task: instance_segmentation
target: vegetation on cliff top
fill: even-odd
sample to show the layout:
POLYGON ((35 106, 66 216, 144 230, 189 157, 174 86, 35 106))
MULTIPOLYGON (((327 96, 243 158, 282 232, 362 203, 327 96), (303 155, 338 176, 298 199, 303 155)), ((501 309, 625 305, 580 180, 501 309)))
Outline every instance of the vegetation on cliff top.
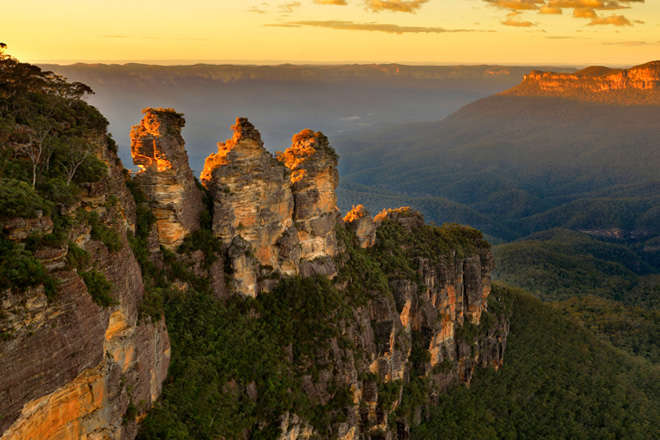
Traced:
MULTIPOLYGON (((459 253, 471 253, 485 244, 477 231, 453 225, 417 228, 413 232, 390 220, 385 220, 379 238, 381 244, 378 248, 361 249, 355 236, 343 226, 338 226, 337 231, 343 250, 338 262, 341 269, 334 283, 322 277, 300 278, 283 278, 270 293, 252 299, 233 296, 226 300, 218 300, 207 286, 178 261, 195 247, 192 235, 179 250, 180 254, 170 253, 165 256, 165 269, 158 272, 163 287, 159 291, 172 345, 172 357, 169 375, 161 398, 142 424, 139 439, 188 439, 237 438, 250 434, 251 438, 277 438, 281 415, 293 412, 310 423, 322 438, 331 425, 343 421, 352 398, 348 390, 338 384, 330 385, 331 398, 323 403, 303 390, 304 376, 317 383, 321 371, 331 369, 330 360, 321 355, 333 339, 341 347, 351 348, 353 342, 342 336, 342 324, 351 319, 354 307, 365 304, 374 295, 390 295, 388 276, 416 280, 416 254, 448 255, 455 250, 459 253), (194 288, 186 292, 165 285, 177 279, 187 283, 194 288), (388 273, 389 268, 399 264, 401 271, 388 273)), ((385 396, 396 394, 402 385, 379 384, 385 396)), ((149 287, 149 274, 144 282, 149 287)), ((138 219, 138 224, 150 222, 138 219)))
POLYGON ((53 224, 52 232, 33 233, 24 241, 9 241, 5 229, 1 232, 2 248, 0 255, 0 276, 2 287, 19 289, 44 284, 48 296, 52 297, 56 290, 56 282, 35 255, 41 248, 64 248, 68 245, 70 232, 74 224, 89 221, 92 227, 92 238, 101 241, 112 251, 118 250, 121 245, 118 234, 99 220, 98 215, 75 210, 84 190, 107 175, 107 166, 100 157, 105 147, 117 148, 106 132, 107 120, 94 108, 83 101, 83 95, 93 92, 82 83, 68 82, 62 77, 27 63, 22 63, 6 54, 4 45, 0 50, 0 221, 9 221, 18 218, 50 217, 53 224))

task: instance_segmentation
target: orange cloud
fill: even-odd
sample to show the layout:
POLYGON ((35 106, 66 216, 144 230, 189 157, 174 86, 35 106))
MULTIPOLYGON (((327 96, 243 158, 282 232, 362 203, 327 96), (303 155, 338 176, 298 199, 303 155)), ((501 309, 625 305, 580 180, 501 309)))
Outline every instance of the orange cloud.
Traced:
POLYGON ((413 13, 430 0, 366 0, 367 8, 375 12, 384 11, 389 11, 413 13))
POLYGON ((596 18, 598 17, 594 9, 588 8, 575 8, 573 12, 573 16, 576 18, 587 18, 591 19, 596 18))
POLYGON ((347 5, 347 4, 346 0, 314 0, 314 3, 318 4, 327 5, 347 5))
POLYGON ((300 21, 272 24, 267 24, 264 26, 273 27, 301 27, 305 26, 327 28, 331 29, 344 30, 372 31, 396 34, 413 33, 448 33, 471 32, 483 32, 472 29, 447 29, 439 27, 405 26, 401 26, 393 24, 369 23, 358 23, 350 21, 317 21, 311 20, 309 21, 300 21))
MULTIPOLYGON (((535 12, 541 14, 554 14, 558 15, 563 14, 564 9, 573 9, 573 18, 590 19, 590 25, 605 25, 626 26, 634 24, 629 19, 622 15, 614 15, 603 17, 598 15, 598 11, 609 11, 625 9, 630 9, 634 3, 645 3, 645 0, 482 0, 494 7, 520 13, 526 11, 535 12)), ((511 26, 532 26, 532 22, 514 19, 512 15, 509 14, 503 24, 511 26)), ((635 24, 639 21, 635 19, 635 24)))
POLYGON ((611 15, 613 16, 601 17, 597 17, 592 19, 589 25, 593 26, 594 25, 603 25, 626 26, 632 26, 632 24, 625 16, 621 15, 611 15))
POLYGON ((536 24, 530 21, 524 21, 515 17, 521 16, 521 12, 513 11, 507 15, 507 19, 502 22, 502 24, 507 26, 522 27, 532 27, 536 25, 536 24))

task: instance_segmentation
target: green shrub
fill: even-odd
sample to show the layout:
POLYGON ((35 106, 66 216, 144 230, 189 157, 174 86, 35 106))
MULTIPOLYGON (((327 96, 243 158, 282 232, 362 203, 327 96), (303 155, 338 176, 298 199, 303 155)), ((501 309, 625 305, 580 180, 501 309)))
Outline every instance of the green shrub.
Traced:
POLYGON ((56 294, 57 282, 50 275, 40 262, 35 258, 33 254, 15 243, 0 236, 0 286, 17 289, 23 289, 43 284, 45 288, 46 295, 51 299, 56 294))
POLYGON ((111 228, 102 223, 97 213, 93 211, 87 214, 87 219, 91 227, 91 235, 92 239, 100 241, 112 252, 116 252, 120 250, 122 246, 121 240, 119 234, 111 228))
POLYGON ((87 272, 84 272, 80 274, 86 285, 87 289, 95 303, 101 306, 106 307, 118 304, 118 303, 110 294, 112 290, 112 285, 103 274, 93 269, 87 272))
POLYGON ((46 215, 49 214, 52 208, 52 203, 45 200, 28 184, 19 180, 2 178, 0 181, 0 217, 12 218, 13 217, 24 217, 29 218, 36 217, 39 211, 46 215))
POLYGON ((90 257, 87 251, 86 251, 73 242, 69 242, 68 248, 67 259, 67 263, 69 267, 74 268, 78 270, 82 270, 87 267, 90 263, 90 257))

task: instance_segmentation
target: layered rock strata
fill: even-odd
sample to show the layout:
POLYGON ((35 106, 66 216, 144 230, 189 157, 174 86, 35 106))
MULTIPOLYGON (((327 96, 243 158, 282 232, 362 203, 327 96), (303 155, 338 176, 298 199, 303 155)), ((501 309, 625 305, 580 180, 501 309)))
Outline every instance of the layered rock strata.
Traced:
POLYGON ((201 193, 195 182, 193 174, 188 162, 188 158, 181 132, 185 122, 183 116, 171 109, 147 108, 143 110, 144 117, 141 122, 131 129, 131 151, 134 163, 141 169, 135 176, 135 180, 150 202, 153 213, 156 219, 156 228, 159 244, 171 249, 181 244, 186 235, 199 228, 199 216, 203 207, 201 193))
POLYGON ((201 176, 202 184, 208 189, 213 199, 213 232, 227 248, 227 258, 231 265, 234 290, 243 295, 254 296, 274 282, 273 275, 302 275, 321 274, 332 276, 337 272, 332 259, 337 253, 335 230, 338 214, 335 191, 338 180, 336 154, 322 134, 306 130, 293 137, 293 145, 277 158, 265 149, 259 133, 246 118, 238 118, 233 128, 233 138, 218 144, 218 152, 207 157, 201 176))
POLYGON ((337 254, 337 242, 335 228, 339 214, 337 203, 336 190, 339 180, 337 168, 338 156, 329 144, 327 137, 321 133, 307 129, 293 136, 292 145, 277 157, 291 172, 291 187, 294 199, 293 219, 298 233, 298 238, 301 248, 301 258, 303 262, 302 274, 321 273, 333 276, 336 270, 331 259, 337 254))
MULTIPOLYGON (((408 439, 411 426, 424 419, 425 405, 431 404, 447 387, 457 384, 469 384, 477 367, 489 367, 497 369, 502 365, 508 331, 508 316, 488 312, 487 301, 491 288, 490 272, 493 267, 493 259, 487 243, 475 241, 473 250, 460 255, 455 249, 432 258, 418 257, 416 276, 391 277, 387 290, 374 291, 367 303, 356 308, 351 319, 338 324, 350 344, 335 341, 320 349, 315 358, 329 365, 328 370, 320 370, 317 381, 310 376, 303 378, 309 395, 324 403, 332 394, 332 389, 344 386, 351 390, 353 404, 346 409, 347 421, 333 425, 327 438, 340 439, 377 439, 400 440, 408 439), (426 400, 411 404, 411 386, 423 388, 426 400), (405 411, 399 409, 407 398, 409 404, 405 411)), ((408 207, 380 213, 377 228, 403 228, 411 234, 421 234, 424 227, 423 217, 408 207)), ((311 438, 303 434, 293 435, 289 425, 282 438, 311 438)), ((355 233, 354 222, 345 222, 348 229, 355 233)), ((298 431, 303 432, 304 422, 300 422, 298 431)))
POLYGON ((264 147, 259 133, 246 118, 238 118, 233 128, 233 138, 218 144, 218 152, 207 157, 201 176, 202 183, 209 191, 213 199, 213 232, 228 249, 228 256, 231 263, 235 290, 243 295, 254 296, 261 290, 260 278, 272 272, 278 272, 287 275, 297 275, 300 249, 293 220, 294 203, 289 180, 288 170, 275 159, 264 147))
MULTIPOLYGON (((43 285, 24 290, 0 289, 2 311, 0 318, 0 425, 1 440, 80 439, 133 439, 137 432, 137 417, 143 416, 158 397, 169 366, 170 346, 164 321, 138 320, 138 311, 144 292, 140 268, 128 244, 126 234, 135 228, 135 203, 124 182, 123 168, 115 153, 104 145, 96 154, 108 165, 108 175, 99 181, 84 188, 76 211, 97 214, 99 222, 116 233, 119 238, 117 249, 111 250, 92 236, 89 224, 70 219, 74 224, 68 239, 86 252, 95 271, 103 275, 112 286, 109 294, 115 304, 105 307, 97 305, 93 300, 80 274, 66 262, 70 245, 55 249, 42 249, 34 253, 58 284, 55 296, 47 299, 43 285)), ((11 230, 10 239, 19 242, 30 235, 47 233, 52 227, 52 221, 44 216, 34 219, 1 219, 2 229, 11 230), (24 233, 17 233, 17 224, 24 233)))
POLYGON ((574 73, 561 73, 534 71, 525 76, 521 84, 502 94, 518 96, 552 96, 586 101, 630 105, 655 105, 660 104, 660 61, 655 61, 627 69, 613 69, 597 66, 587 68, 574 73))

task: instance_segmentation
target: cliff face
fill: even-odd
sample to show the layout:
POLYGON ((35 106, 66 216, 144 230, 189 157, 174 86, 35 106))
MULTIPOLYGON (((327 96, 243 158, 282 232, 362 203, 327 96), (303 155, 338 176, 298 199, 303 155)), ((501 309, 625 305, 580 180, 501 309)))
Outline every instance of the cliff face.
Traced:
MULTIPOLYGON (((354 308, 351 318, 339 324, 342 333, 350 343, 334 340, 315 355, 319 365, 329 364, 328 369, 321 368, 317 379, 307 374, 302 379, 306 392, 326 405, 335 389, 343 387, 350 389, 351 402, 345 410, 347 420, 332 425, 324 438, 351 439, 408 439, 411 427, 425 418, 426 411, 447 387, 457 384, 469 384, 477 366, 499 369, 502 364, 508 330, 508 317, 494 306, 492 311, 488 311, 487 299, 491 290, 490 272, 494 264, 487 243, 469 238, 469 246, 461 250, 457 248, 424 257, 414 247, 428 243, 435 235, 424 222, 420 214, 407 208, 384 211, 377 218, 378 238, 369 253, 385 267, 388 259, 381 256, 390 252, 387 242, 398 236, 411 246, 404 253, 411 268, 416 267, 413 273, 390 276, 387 285, 373 291, 366 303, 354 308)), ((364 241, 355 235, 354 221, 348 224, 340 250, 339 275, 340 289, 346 270, 360 270, 346 267, 358 263, 345 256, 354 252, 351 247, 361 247, 364 241)), ((301 422, 292 425, 290 415, 283 419, 283 432, 279 438, 311 438, 318 433, 301 422)), ((460 230, 442 229, 449 237, 460 230)))
MULTIPOLYGON (((47 296, 43 285, 25 289, 1 288, 0 341, 0 436, 3 440, 34 439, 132 439, 137 432, 136 417, 144 415, 158 397, 168 369, 170 349, 165 323, 137 319, 144 292, 140 268, 128 244, 127 235, 135 226, 135 204, 125 185, 123 168, 115 153, 103 144, 94 154, 107 164, 108 174, 96 183, 85 185, 78 201, 64 216, 72 225, 62 246, 40 248, 34 254, 57 284, 56 294, 47 296), (103 277, 109 284, 109 306, 101 306, 92 299, 90 288, 82 275, 91 272, 103 277), (90 264, 76 266, 72 260, 83 252, 90 264), (105 243, 97 234, 101 229, 117 240, 105 243), (136 413, 127 417, 130 407, 136 413)), ((7 236, 17 245, 23 245, 29 235, 33 239, 53 230, 51 218, 43 217, 36 219, 1 219, 2 226, 15 232, 7 236)))
MULTIPOLYGON (((237 119, 232 139, 218 145, 218 152, 208 158, 201 176, 204 190, 195 185, 180 132, 184 118, 172 110, 146 109, 143 121, 131 130, 133 160, 143 170, 135 175, 129 192, 124 171, 114 151, 104 145, 95 153, 108 167, 107 177, 86 185, 74 206, 59 207, 72 224, 62 247, 41 247, 33 253, 57 281, 57 296, 48 296, 48 285, 1 290, 0 341, 0 439, 133 439, 141 422, 155 430, 147 412, 160 395, 170 360, 170 340, 162 315, 168 311, 164 298, 178 304, 206 300, 204 308, 234 307, 245 325, 229 336, 244 332, 240 356, 273 361, 256 379, 237 366, 225 372, 226 360, 245 361, 211 339, 222 329, 189 330, 196 341, 173 339, 176 351, 168 387, 187 374, 181 344, 202 342, 205 368, 223 358, 212 377, 222 376, 221 392, 211 395, 230 416, 233 407, 241 424, 255 420, 240 431, 210 431, 216 437, 245 438, 276 425, 268 438, 407 439, 410 427, 422 421, 442 390, 454 384, 469 384, 476 367, 501 367, 509 321, 501 306, 489 308, 491 253, 478 231, 457 226, 428 227, 420 214, 408 208, 387 210, 372 218, 362 206, 355 207, 342 222, 336 205, 337 157, 324 134, 306 129, 293 137, 291 147, 275 157, 264 148, 259 132, 244 118, 237 119), (297 395, 285 412, 270 413, 282 403, 270 401, 275 391, 297 395), (286 296, 303 285, 304 289, 295 298, 286 296), (287 303, 267 302, 284 294, 287 303)), ((30 217, 2 219, 3 236, 25 248, 36 235, 52 234, 61 222, 39 212, 30 217)), ((152 412, 162 415, 189 407, 176 401, 178 393, 164 393, 168 401, 152 412)), ((191 321, 169 321, 194 327, 197 316, 191 321)), ((192 411, 207 411, 205 401, 192 411)), ((181 423, 198 423, 186 416, 181 423)))
POLYGON ((568 98, 591 102, 610 103, 628 105, 655 105, 660 104, 660 61, 655 61, 642 65, 633 67, 629 69, 612 69, 604 67, 590 67, 574 73, 561 73, 534 71, 525 76, 521 84, 508 91, 503 95, 526 96, 551 96, 568 98))
POLYGON ((196 186, 181 133, 185 122, 182 116, 171 109, 147 108, 143 110, 144 116, 140 124, 133 127, 131 131, 131 149, 133 161, 141 170, 135 177, 135 181, 150 201, 156 221, 156 229, 159 243, 168 248, 173 248, 181 244, 185 236, 199 228, 199 215, 202 208, 201 192, 196 186))

